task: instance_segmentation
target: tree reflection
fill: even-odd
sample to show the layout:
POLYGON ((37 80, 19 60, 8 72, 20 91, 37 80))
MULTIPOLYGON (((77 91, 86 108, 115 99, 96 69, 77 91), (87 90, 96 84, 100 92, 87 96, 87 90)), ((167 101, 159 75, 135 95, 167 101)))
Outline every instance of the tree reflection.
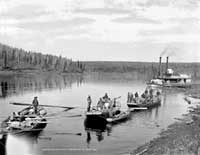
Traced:
POLYGON ((41 92, 42 91, 46 89, 59 89, 61 90, 67 88, 72 88, 73 84, 76 83, 76 87, 77 87, 81 86, 84 80, 83 77, 83 75, 51 75, 47 74, 49 75, 26 75, 4 76, 0 76, 0 87, 1 85, 0 93, 0 97, 4 98, 8 96, 10 96, 14 94, 23 94, 27 91, 41 92))

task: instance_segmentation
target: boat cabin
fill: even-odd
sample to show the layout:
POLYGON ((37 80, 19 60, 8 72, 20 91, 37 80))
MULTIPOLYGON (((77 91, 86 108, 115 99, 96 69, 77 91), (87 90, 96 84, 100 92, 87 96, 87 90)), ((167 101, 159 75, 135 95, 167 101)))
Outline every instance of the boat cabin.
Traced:
POLYGON ((157 78, 152 79, 148 84, 153 85, 163 86, 170 87, 184 87, 182 88, 190 87, 192 83, 191 76, 186 74, 175 74, 173 69, 168 68, 168 57, 167 57, 165 73, 162 73, 161 63, 161 59, 162 59, 160 56, 159 69, 159 70, 157 78))

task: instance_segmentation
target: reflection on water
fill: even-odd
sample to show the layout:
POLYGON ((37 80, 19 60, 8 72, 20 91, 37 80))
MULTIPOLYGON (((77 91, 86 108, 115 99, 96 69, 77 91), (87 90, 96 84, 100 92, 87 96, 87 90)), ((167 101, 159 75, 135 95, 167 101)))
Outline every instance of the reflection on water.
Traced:
POLYGON ((90 144, 90 143, 92 139, 92 136, 99 142, 103 141, 105 138, 105 136, 111 136, 112 132, 112 129, 117 127, 118 126, 123 125, 123 124, 128 122, 129 124, 129 121, 135 121, 134 119, 136 118, 139 113, 140 117, 143 117, 143 119, 147 119, 142 123, 144 124, 140 124, 140 127, 143 127, 151 129, 157 128, 160 126, 158 122, 154 121, 159 118, 159 112, 160 106, 159 106, 152 109, 150 109, 143 111, 132 112, 130 119, 127 120, 123 122, 121 122, 117 124, 108 124, 96 122, 92 122, 86 118, 84 121, 85 133, 86 131, 87 136, 86 141, 88 145, 89 148, 90 144))
POLYGON ((4 134, 2 136, 1 134, 0 141, 0 154, 2 155, 6 155, 6 146, 7 136, 8 135, 4 134))
POLYGON ((108 136, 109 136, 112 130, 112 126, 110 124, 102 123, 94 122, 90 122, 90 120, 86 119, 84 121, 84 125, 87 136, 86 141, 88 145, 88 148, 90 148, 90 143, 92 139, 92 136, 91 135, 95 134, 95 136, 98 142, 102 142, 100 141, 104 140, 104 135, 106 131, 107 135, 108 136))
MULTIPOLYGON (((77 108, 66 112, 59 109, 52 108, 47 110, 49 115, 57 113, 48 119, 48 125, 43 132, 43 137, 49 138, 49 140, 41 139, 40 135, 28 137, 20 136, 14 136, 10 135, 6 138, 1 139, 0 141, 6 143, 7 155, 21 155, 25 154, 56 155, 70 154, 75 155, 114 154, 123 154, 128 152, 156 136, 162 129, 173 123, 175 117, 179 117, 186 112, 189 105, 183 100, 184 92, 171 90, 163 91, 162 102, 161 106, 150 110, 132 113, 131 118, 125 122, 115 125, 105 125, 89 123, 85 120, 84 114, 87 104, 86 98, 90 94, 92 98, 92 105, 96 105, 97 102, 100 96, 103 96, 107 92, 111 98, 120 96, 121 106, 123 110, 127 109, 126 101, 127 97, 127 92, 138 92, 140 95, 145 90, 146 86, 145 81, 138 75, 132 78, 135 74, 112 74, 105 73, 107 74, 83 75, 69 75, 65 76, 51 75, 46 76, 42 75, 24 75, 0 77, 1 88, 0 99, 1 106, 0 111, 0 121, 4 119, 14 111, 18 111, 23 108, 21 107, 8 104, 10 101, 23 102, 27 103, 32 101, 33 96, 38 96, 39 102, 40 104, 74 106, 77 108), (15 154, 11 151, 20 147, 25 149, 20 149, 15 151, 15 154), (88 150, 86 148, 95 149, 95 151, 88 150), (69 117, 72 116, 79 116, 82 115, 81 117, 69 117), (16 148, 20 143, 22 145, 16 148), (18 151, 26 151, 24 152, 17 152, 18 151), (79 135, 75 133, 82 133, 79 135)), ((0 151, 5 152, 5 148, 1 147, 0 151)))
POLYGON ((0 86, 1 86, 0 97, 6 97, 8 92, 8 85, 7 81, 3 82, 5 81, 1 81, 0 86))
POLYGON ((40 134, 40 132, 35 132, 33 133, 25 133, 18 135, 5 134, 1 135, 2 137, 0 139, 0 154, 3 155, 27 155, 31 154, 31 155, 35 154, 36 155, 38 152, 34 150, 34 148, 38 143, 38 138, 40 134))
POLYGON ((41 91, 45 89, 53 89, 58 88, 60 89, 71 88, 74 82, 77 86, 81 86, 81 85, 83 81, 83 75, 76 75, 68 74, 70 75, 65 75, 61 76, 57 75, 46 75, 48 76, 40 75, 27 75, 5 76, 0 76, 0 85, 1 89, 0 90, 0 97, 4 97, 9 96, 13 94, 22 94, 26 92, 27 91, 41 91))

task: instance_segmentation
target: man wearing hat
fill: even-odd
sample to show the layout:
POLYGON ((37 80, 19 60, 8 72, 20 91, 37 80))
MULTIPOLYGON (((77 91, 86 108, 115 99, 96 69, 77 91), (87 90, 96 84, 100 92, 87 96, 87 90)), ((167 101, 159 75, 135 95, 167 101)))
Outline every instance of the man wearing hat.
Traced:
POLYGON ((32 102, 33 107, 35 115, 36 113, 37 115, 37 110, 39 103, 36 96, 35 98, 34 96, 34 100, 32 102))

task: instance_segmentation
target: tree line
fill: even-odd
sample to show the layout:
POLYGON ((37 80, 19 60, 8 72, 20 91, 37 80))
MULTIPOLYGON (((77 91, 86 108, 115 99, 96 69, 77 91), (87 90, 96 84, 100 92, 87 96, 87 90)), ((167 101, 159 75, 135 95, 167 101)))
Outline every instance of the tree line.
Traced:
POLYGON ((28 51, 22 50, 24 49, 14 48, 6 45, 0 44, 0 69, 19 70, 34 70, 49 71, 68 72, 84 72, 85 70, 85 65, 83 62, 79 61, 72 61, 72 59, 65 58, 65 57, 39 53, 28 51))

